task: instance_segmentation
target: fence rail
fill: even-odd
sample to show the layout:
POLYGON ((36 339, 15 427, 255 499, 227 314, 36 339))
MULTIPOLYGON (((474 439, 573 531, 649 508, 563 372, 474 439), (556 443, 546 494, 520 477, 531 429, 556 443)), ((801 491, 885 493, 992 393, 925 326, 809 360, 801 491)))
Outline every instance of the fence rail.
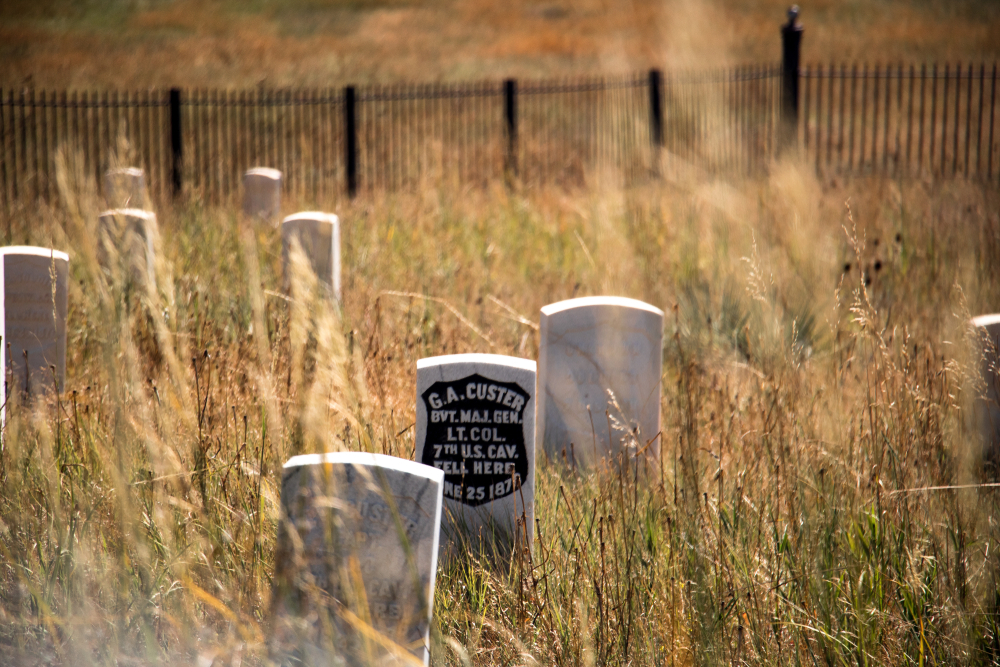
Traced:
POLYGON ((786 64, 701 71, 545 80, 238 91, 195 89, 90 92, 0 90, 0 203, 6 210, 40 201, 58 202, 55 156, 60 149, 80 160, 101 189, 104 171, 119 164, 144 168, 152 200, 160 202, 184 193, 219 202, 239 193, 242 172, 256 165, 281 169, 286 193, 315 201, 354 193, 408 190, 433 181, 482 186, 502 178, 530 184, 582 185, 590 172, 611 172, 628 184, 657 176, 664 154, 713 171, 759 173, 781 150, 798 148, 820 173, 877 173, 978 179, 995 182, 1000 175, 1000 134, 997 130, 996 65, 809 65, 791 68, 786 64))

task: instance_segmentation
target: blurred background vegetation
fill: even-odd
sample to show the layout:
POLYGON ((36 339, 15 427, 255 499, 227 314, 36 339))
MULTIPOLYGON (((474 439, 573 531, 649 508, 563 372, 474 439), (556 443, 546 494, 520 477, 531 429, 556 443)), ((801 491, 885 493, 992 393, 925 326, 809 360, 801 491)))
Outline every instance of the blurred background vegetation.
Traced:
MULTIPOLYGON (((778 31, 789 3, 785 0, 664 0, 656 3, 633 0, 469 0, 109 0, 6 0, 0 7, 0 85, 87 89, 169 87, 333 86, 372 83, 449 81, 490 78, 576 75, 774 62, 781 58, 778 31)), ((968 62, 990 61, 1000 55, 1000 7, 994 1, 818 0, 803 4, 801 18, 806 28, 803 61, 968 62)))

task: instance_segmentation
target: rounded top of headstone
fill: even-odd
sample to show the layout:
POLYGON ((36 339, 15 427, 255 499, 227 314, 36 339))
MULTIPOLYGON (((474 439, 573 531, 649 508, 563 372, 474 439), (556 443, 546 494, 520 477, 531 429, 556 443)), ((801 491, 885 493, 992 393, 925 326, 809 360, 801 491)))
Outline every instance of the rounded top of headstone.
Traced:
POLYGON ((986 315, 982 315, 972 318, 971 323, 972 321, 973 326, 980 327, 988 327, 994 325, 1000 324, 1000 314, 988 314, 986 315))
POLYGON ((295 213, 285 217, 281 224, 297 221, 306 221, 325 222, 331 224, 335 224, 340 221, 336 215, 317 211, 306 211, 295 213))
POLYGON ((506 366, 536 372, 536 362, 532 360, 504 355, 480 353, 466 353, 462 354, 444 355, 418 359, 417 364, 417 370, 429 367, 450 364, 489 364, 506 366))
POLYGON ((143 176, 144 172, 141 168, 133 167, 121 167, 107 170, 107 175, 124 175, 136 177, 143 176))
POLYGON ((364 452, 330 452, 322 454, 311 454, 294 456, 285 463, 283 468, 288 469, 301 466, 308 466, 324 464, 374 466, 397 471, 429 479, 433 481, 443 483, 444 477, 444 471, 436 468, 406 459, 379 454, 364 452))
POLYGON ((68 262, 69 258, 67 253, 49 248, 30 246, 7 246, 5 247, 0 247, 0 255, 18 255, 39 256, 49 258, 53 257, 68 262))
POLYGON ((610 307, 627 308, 645 311, 663 317, 663 311, 647 303, 632 298, 605 296, 596 296, 594 297, 583 297, 566 300, 547 305, 541 308, 542 315, 548 316, 574 309, 592 307, 610 307))
POLYGON ((156 219, 156 213, 142 209, 132 208, 117 208, 115 209, 109 209, 101 213, 99 217, 118 215, 145 219, 149 220, 156 219))
POLYGON ((260 176, 272 179, 273 180, 280 180, 282 175, 281 171, 276 169, 264 167, 256 167, 250 169, 245 172, 244 176, 260 176))

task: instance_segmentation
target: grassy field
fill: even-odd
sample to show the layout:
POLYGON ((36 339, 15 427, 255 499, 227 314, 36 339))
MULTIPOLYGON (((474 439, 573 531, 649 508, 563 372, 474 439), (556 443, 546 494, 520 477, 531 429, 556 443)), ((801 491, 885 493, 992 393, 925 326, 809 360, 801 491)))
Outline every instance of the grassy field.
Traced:
MULTIPOLYGON (((231 88, 382 83, 612 73, 660 67, 665 69, 770 62, 780 59, 779 31, 788 0, 639 2, 632 0, 512 0, 505 2, 482 0, 285 0, 281 2, 218 0, 6 0, 0 6, 0 85, 83 89, 136 88, 177 85, 231 88)), ((802 19, 807 29, 803 50, 805 61, 992 61, 1000 55, 1000 5, 980 1, 818 0, 803 4, 802 19)))
MULTIPOLYGON (((305 274, 283 295, 278 231, 241 225, 236 204, 218 208, 193 199, 157 209, 162 235, 157 291, 138 289, 123 266, 98 267, 93 239, 102 203, 74 155, 61 156, 59 206, 16 207, 0 224, 5 243, 51 246, 71 253, 67 391, 50 403, 11 406, 0 446, 0 662, 22 665, 264 665, 280 466, 295 453, 352 448, 412 458, 416 359, 455 352, 491 352, 536 358, 539 307, 572 296, 611 294, 641 299, 665 309, 662 460, 626 471, 586 474, 539 455, 535 552, 502 565, 452 564, 439 570, 431 639, 435 665, 915 665, 1000 663, 1000 494, 982 463, 968 405, 981 392, 967 319, 1000 303, 1000 193, 967 181, 824 177, 791 158, 771 164, 767 176, 743 180, 706 174, 691 182, 656 182, 624 189, 588 173, 584 189, 461 189, 429 178, 420 192, 315 202, 284 201, 285 213, 314 205, 342 216, 344 253, 343 308, 332 309, 305 274)), ((10 0, 0 4, 0 84, 65 87, 246 86, 555 75, 776 60, 784 3, 439 2, 202 1, 75 2, 10 0)), ((1000 50, 1000 5, 980 2, 823 2, 804 6, 806 60, 994 60, 1000 50)))
POLYGON ((280 465, 293 453, 348 448, 412 457, 416 360, 430 355, 477 350, 535 357, 537 312, 546 303, 577 295, 621 293, 666 309, 662 461, 624 473, 584 474, 540 457, 536 550, 502 567, 454 564, 439 571, 432 646, 435 664, 994 664, 1000 659, 997 494, 993 487, 938 489, 983 480, 966 405, 976 391, 966 318, 996 309, 1000 236, 997 193, 971 184, 858 179, 824 186, 795 161, 776 163, 766 179, 618 189, 595 182, 585 191, 455 191, 430 185, 420 194, 323 204, 344 219, 344 306, 331 310, 306 279, 294 281, 291 302, 280 294, 280 242, 276 231, 242 229, 233 208, 205 208, 197 200, 159 211, 163 242, 157 292, 145 293, 94 262, 95 189, 68 158, 62 171, 63 210, 33 211, 10 221, 10 243, 50 244, 71 251, 68 391, 50 405, 12 407, 0 454, 0 647, 14 664, 261 664, 264 660, 280 465))

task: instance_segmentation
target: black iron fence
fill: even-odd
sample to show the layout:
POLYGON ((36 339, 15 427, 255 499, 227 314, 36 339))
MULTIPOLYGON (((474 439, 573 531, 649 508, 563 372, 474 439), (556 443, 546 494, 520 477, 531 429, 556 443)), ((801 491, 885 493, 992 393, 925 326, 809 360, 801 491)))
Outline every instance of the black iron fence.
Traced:
POLYGON ((483 186, 501 179, 528 184, 581 185, 593 174, 605 173, 628 184, 658 176, 667 160, 720 172, 753 173, 765 169, 780 150, 800 150, 820 172, 906 174, 996 180, 1000 177, 1000 140, 996 127, 996 65, 788 66, 775 65, 668 74, 657 71, 618 77, 309 89, 229 91, 194 89, 94 92, 0 90, 0 204, 7 209, 42 200, 57 203, 56 155, 59 149, 78 160, 101 188, 105 170, 116 165, 143 167, 153 201, 192 195, 219 202, 239 193, 242 172, 256 165, 282 170, 286 195, 314 201, 358 193, 408 190, 435 183, 483 186))
POLYGON ((410 189, 431 182, 483 185, 502 178, 529 184, 583 184, 589 172, 611 172, 630 182, 656 174, 663 149, 683 159, 718 167, 747 169, 764 165, 775 150, 779 69, 771 66, 663 76, 659 71, 618 77, 310 89, 227 91, 196 89, 94 92, 0 91, 0 197, 5 205, 57 199, 56 149, 78 156, 100 189, 105 171, 114 166, 141 166, 146 172, 150 196, 155 201, 191 192, 215 202, 238 193, 242 172, 256 165, 281 169, 287 193, 317 200, 336 194, 410 189))
POLYGON ((802 118, 799 129, 799 140, 818 170, 845 172, 878 172, 896 175, 962 177, 995 181, 1000 172, 1000 147, 996 133, 997 65, 946 64, 925 65, 827 65, 807 66, 800 72, 802 118))
POLYGON ((57 150, 70 151, 84 160, 87 168, 101 182, 101 174, 112 164, 122 137, 129 137, 130 151, 121 158, 132 160, 146 171, 151 195, 159 199, 170 192, 169 178, 172 159, 168 99, 169 91, 113 92, 64 91, 0 90, 0 198, 7 207, 20 203, 28 205, 38 200, 58 201, 55 160, 57 150))

